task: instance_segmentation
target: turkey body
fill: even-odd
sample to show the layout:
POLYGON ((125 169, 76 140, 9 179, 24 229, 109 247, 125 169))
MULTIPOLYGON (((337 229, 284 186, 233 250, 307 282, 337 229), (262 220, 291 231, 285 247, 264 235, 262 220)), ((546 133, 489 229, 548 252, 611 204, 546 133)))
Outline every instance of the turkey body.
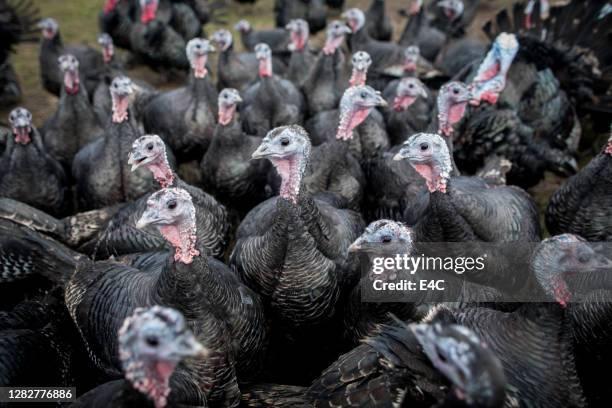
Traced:
MULTIPOLYGON (((97 366, 111 375, 119 375, 121 371, 119 359, 117 333, 124 319, 133 313, 135 307, 144 307, 157 304, 170 306, 183 311, 189 327, 200 341, 207 343, 212 352, 205 364, 185 364, 190 380, 201 385, 206 384, 209 400, 234 401, 239 395, 234 372, 232 350, 228 345, 232 344, 228 324, 214 313, 214 304, 208 303, 201 291, 207 283, 211 284, 210 276, 197 271, 210 271, 206 257, 197 257, 193 264, 175 263, 171 253, 134 255, 122 263, 116 261, 88 262, 79 264, 66 289, 66 302, 69 312, 77 325, 92 359, 97 366)), ((212 296, 217 292, 207 292, 212 296)))
POLYGON ((482 179, 458 176, 451 178, 446 193, 435 192, 431 194, 427 211, 415 228, 418 241, 441 242, 452 242, 473 241, 496 242, 518 241, 527 242, 539 242, 541 235, 537 209, 533 200, 526 192, 516 187, 508 186, 491 186, 482 179))
POLYGON ((32 141, 26 144, 16 143, 9 133, 6 147, 0 159, 0 195, 24 202, 44 211, 54 214, 60 214, 64 212, 66 185, 66 179, 65 174, 59 162, 47 153, 38 130, 32 127, 32 141))
POLYGON ((41 78, 43 86, 47 91, 55 95, 59 96, 62 88, 63 76, 58 66, 58 58, 63 55, 70 54, 74 56, 79 62, 79 70, 83 79, 83 83, 89 96, 93 95, 98 79, 98 70, 104 65, 102 54, 99 52, 85 45, 73 45, 75 44, 64 45, 60 34, 58 31, 53 39, 43 39, 40 50, 39 59, 41 78))
POLYGON ((91 142, 102 134, 103 130, 89 102, 85 88, 80 87, 77 95, 68 95, 64 89, 62 91, 58 108, 54 115, 47 119, 42 129, 43 136, 45 145, 53 156, 68 168, 70 168, 75 155, 82 147, 91 142))
POLYGON ((610 183, 612 172, 612 155, 603 151, 593 158, 589 164, 577 174, 568 179, 552 196, 546 210, 546 225, 551 234, 572 233, 583 237, 590 241, 612 241, 612 214, 610 204, 612 200, 612 187, 610 183))
POLYGON ((146 106, 143 119, 146 132, 157 134, 167 143, 179 158, 195 156, 200 157, 206 150, 211 141, 215 127, 217 111, 217 92, 208 78, 198 79, 191 76, 189 84, 185 87, 164 93, 153 98, 146 106))
POLYGON ((242 209, 249 210, 266 198, 267 175, 271 172, 269 162, 261 160, 255 161, 251 160, 251 155, 261 143, 261 137, 248 135, 243 132, 239 121, 233 120, 229 125, 218 124, 215 130, 212 141, 201 163, 202 177, 205 188, 213 193, 227 204, 242 209))
MULTIPOLYGON (((168 243, 159 232, 157 228, 149 226, 142 229, 136 227, 137 222, 145 211, 150 194, 146 194, 134 202, 124 205, 108 222, 101 230, 100 234, 93 238, 92 242, 86 244, 96 258, 103 259, 113 256, 168 249, 168 243)), ((199 241, 211 256, 221 257, 225 249, 229 224, 225 208, 221 205, 210 195, 198 188, 187 184, 175 175, 174 180, 170 187, 182 188, 189 192, 196 208, 197 231, 196 233, 199 241)))
POLYGON ((132 173, 128 164, 128 154, 131 150, 132 144, 138 137, 139 133, 131 112, 128 119, 120 123, 111 122, 106 128, 103 136, 84 146, 75 156, 73 164, 73 175, 77 182, 77 192, 79 196, 79 204, 84 209, 91 209, 105 207, 121 202, 132 201, 155 188, 153 177, 150 172, 142 170, 132 173))
POLYGON ((304 98, 297 88, 290 81, 274 76, 260 78, 258 82, 249 87, 245 93, 244 98, 244 105, 241 112, 244 130, 249 134, 255 135, 263 137, 270 130, 276 127, 289 124, 298 124, 302 122, 303 116, 304 98))

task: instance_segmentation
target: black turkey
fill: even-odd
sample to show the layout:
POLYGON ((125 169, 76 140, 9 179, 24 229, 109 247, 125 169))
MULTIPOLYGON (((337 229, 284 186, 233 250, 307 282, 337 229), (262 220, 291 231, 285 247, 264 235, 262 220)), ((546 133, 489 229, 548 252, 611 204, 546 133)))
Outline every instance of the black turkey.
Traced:
POLYGON ((30 0, 11 1, 3 0, 0 3, 0 45, 0 106, 10 106, 20 101, 22 95, 22 91, 10 60, 10 54, 15 51, 14 47, 21 42, 31 41, 35 41, 35 35, 36 30, 35 23, 38 18, 38 11, 30 0))
POLYGON ((7 137, 5 147, 0 159, 0 196, 12 198, 31 205, 44 211, 54 214, 61 214, 66 212, 65 197, 67 186, 67 180, 62 166, 48 151, 38 130, 33 126, 31 113, 23 108, 16 108, 9 114, 9 121, 12 131, 7 137))
MULTIPOLYGON (((189 192, 196 208, 197 232, 199 242, 205 247, 209 255, 219 257, 223 255, 227 241, 227 235, 229 226, 227 212, 213 197, 196 187, 189 185, 179 178, 169 165, 164 142, 157 135, 145 135, 134 141, 129 155, 128 164, 133 172, 141 168, 148 169, 162 188, 173 187, 182 188, 189 192)), ((100 233, 80 248, 100 259, 105 259, 109 256, 160 250, 168 247, 168 243, 154 226, 141 229, 136 228, 136 224, 145 210, 149 195, 145 195, 134 202, 123 205, 109 220, 100 227, 100 233)))
POLYGON ((537 209, 532 199, 525 191, 513 186, 492 186, 480 179, 452 175, 453 169, 447 144, 438 134, 417 133, 408 139, 393 159, 397 160, 408 159, 410 163, 424 179, 430 192, 430 198, 427 210, 415 227, 416 240, 421 241, 444 242, 479 241, 494 242, 517 241, 533 242, 539 240, 541 235, 537 209))
POLYGON ((550 234, 570 233, 577 234, 591 241, 612 241, 612 176, 612 135, 603 150, 596 156, 577 174, 568 179, 552 196, 546 210, 546 225, 550 234))
POLYGON ((270 168, 269 163, 262 160, 252 161, 251 156, 261 142, 261 137, 249 135, 243 132, 236 108, 242 100, 237 90, 228 88, 221 91, 219 95, 219 119, 210 145, 200 164, 203 183, 207 190, 226 203, 242 210, 249 210, 269 196, 270 192, 265 189, 268 182, 267 178, 270 168))
POLYGON ((132 83, 129 78, 121 76, 113 80, 110 91, 112 97, 113 111, 111 122, 106 125, 104 134, 83 147, 75 156, 72 168, 77 190, 79 204, 82 209, 92 209, 104 207, 123 202, 135 200, 144 194, 153 191, 154 183, 152 175, 147 172, 130 172, 128 161, 128 154, 139 133, 130 104, 130 98, 133 93, 132 83))
POLYGON ((93 360, 99 367, 111 373, 116 373, 120 366, 116 334, 124 318, 130 315, 136 307, 144 307, 158 304, 173 307, 182 312, 196 336, 211 349, 211 355, 204 363, 189 366, 188 371, 202 387, 209 402, 220 401, 234 407, 239 396, 234 367, 237 359, 240 367, 258 366, 256 361, 261 358, 265 345, 265 334, 261 305, 256 295, 248 290, 224 264, 206 257, 206 250, 197 239, 196 211, 188 192, 178 188, 168 188, 157 192, 149 198, 146 208, 136 227, 155 225, 174 249, 170 252, 136 254, 117 260, 80 263, 66 288, 66 304, 84 339, 93 360), (107 290, 114 294, 116 301, 108 304, 107 290))
POLYGON ((62 163, 66 169, 70 169, 75 155, 82 147, 91 142, 102 134, 103 130, 93 109, 89 102, 89 98, 86 89, 81 85, 78 60, 72 55, 68 54, 60 56, 58 63, 63 76, 59 105, 57 110, 45 123, 42 129, 44 143, 50 154, 62 163))
POLYGON ((99 71, 101 66, 103 66, 103 58, 100 52, 88 46, 74 44, 64 45, 59 29, 58 23, 53 18, 45 18, 38 24, 42 31, 43 37, 40 48, 39 59, 41 78, 43 87, 52 94, 59 96, 61 91, 64 77, 58 65, 58 59, 61 55, 70 54, 74 56, 79 62, 79 66, 83 84, 90 98, 93 94, 99 78, 99 71))
POLYGON ((310 132, 313 144, 318 145, 336 139, 343 140, 349 145, 351 153, 358 159, 369 159, 390 147, 383 116, 374 108, 387 106, 387 102, 383 99, 379 92, 367 85, 347 88, 342 97, 339 109, 321 112, 306 122, 305 127, 310 132))
POLYGON ((240 33, 242 43, 245 48, 250 51, 255 51, 255 46, 260 43, 264 43, 269 46, 273 53, 286 54, 288 50, 289 38, 289 34, 284 28, 279 28, 267 30, 263 30, 255 31, 251 25, 247 20, 241 20, 235 24, 234 29, 240 33))
POLYGON ((333 109, 337 107, 343 92, 347 85, 348 76, 345 62, 346 58, 341 48, 343 42, 346 35, 350 30, 347 26, 338 20, 335 20, 330 22, 326 31, 326 41, 324 46, 316 61, 312 67, 302 86, 302 90, 305 96, 309 116, 312 116, 320 112, 333 109))
POLYGON ((244 105, 241 111, 244 129, 247 133, 263 137, 269 130, 277 126, 301 123, 303 118, 304 100, 303 96, 293 83, 277 76, 273 73, 272 58, 272 53, 269 46, 263 42, 256 46, 255 52, 259 63, 259 79, 244 92, 244 105))
POLYGON ((290 43, 288 47, 291 53, 287 69, 287 78, 293 82, 299 87, 303 86, 316 60, 316 52, 310 48, 308 43, 310 32, 308 24, 304 19, 293 19, 286 25, 286 29, 290 31, 290 43))
POLYGON ((276 26, 283 28, 292 20, 297 19, 302 19, 307 22, 312 32, 316 33, 324 29, 326 25, 327 11, 323 0, 275 0, 274 5, 274 9, 276 26))
POLYGON ((174 309, 158 306, 154 306, 147 309, 141 308, 135 310, 133 314, 125 319, 118 333, 119 351, 123 373, 126 378, 105 383, 81 395, 71 406, 87 408, 102 407, 153 407, 158 408, 179 406, 204 406, 206 398, 197 381, 184 366, 191 364, 183 360, 190 359, 200 361, 208 358, 209 350, 198 341, 182 314, 174 309))
POLYGON ((205 152, 209 145, 216 125, 217 105, 217 92, 209 76, 206 65, 208 54, 215 50, 208 40, 196 38, 189 41, 186 48, 186 52, 191 66, 191 72, 186 86, 154 96, 144 109, 143 116, 144 125, 147 132, 157 134, 165 140, 179 159, 179 161, 186 161, 190 158, 199 157, 205 152))

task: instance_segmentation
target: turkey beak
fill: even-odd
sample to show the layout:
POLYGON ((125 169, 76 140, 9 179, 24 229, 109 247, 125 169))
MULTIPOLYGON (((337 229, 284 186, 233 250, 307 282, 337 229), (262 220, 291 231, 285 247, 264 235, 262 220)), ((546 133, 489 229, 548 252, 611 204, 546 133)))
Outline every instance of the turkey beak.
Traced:
POLYGON ((594 271, 607 272, 612 274, 612 260, 611 260, 604 256, 600 254, 596 254, 593 259, 591 263, 591 269, 594 271))
POLYGON ((146 157, 140 155, 140 153, 134 151, 129 153, 128 161, 128 165, 132 166, 131 167, 131 171, 133 172, 140 167, 146 162, 146 157))
POLYGON ((383 107, 387 107, 388 105, 387 101, 384 99, 382 95, 378 95, 377 104, 377 106, 383 107))
POLYGON ((418 94, 424 98, 426 99, 428 95, 427 96, 427 91, 422 87, 420 87, 418 91, 418 94))
POLYGON ((343 25, 339 28, 339 32, 342 34, 351 34, 353 32, 351 28, 347 25, 343 25))
POLYGON ((262 143, 252 154, 251 159, 260 159, 268 157, 270 153, 269 151, 269 147, 267 143, 262 143))
POLYGON ((173 357, 175 357, 179 360, 185 357, 206 357, 210 354, 210 350, 202 345, 195 337, 192 333, 189 333, 177 346, 172 352, 173 357))
POLYGON ((408 157, 407 152, 405 148, 401 148, 399 151, 393 158, 394 161, 400 161, 407 158, 408 157))
POLYGON ((148 207, 143 213, 139 220, 138 220, 136 224, 136 228, 142 229, 150 225, 154 225, 161 220, 157 213, 155 209, 148 207))
POLYGON ((351 244, 348 248, 348 252, 351 253, 357 252, 362 249, 362 238, 360 237, 351 244))

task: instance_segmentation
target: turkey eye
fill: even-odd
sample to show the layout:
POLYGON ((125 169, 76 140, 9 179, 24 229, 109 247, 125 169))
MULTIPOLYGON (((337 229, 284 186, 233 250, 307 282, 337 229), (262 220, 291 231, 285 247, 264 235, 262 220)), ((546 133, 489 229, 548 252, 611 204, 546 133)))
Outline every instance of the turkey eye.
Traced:
POLYGON ((151 151, 152 149, 153 151, 153 147, 154 147, 152 143, 150 143, 146 146, 147 150, 151 151))
POLYGON ((289 143, 289 139, 285 138, 284 138, 282 139, 281 140, 281 145, 284 146, 288 146, 290 142, 289 143))
POLYGON ((168 202, 167 207, 172 210, 173 208, 174 210, 177 206, 177 204, 175 200, 172 200, 168 202))
POLYGON ((381 240, 384 243, 389 243, 393 240, 392 239, 390 236, 386 235, 387 236, 383 236, 381 240))
POLYGON ((145 339, 146 342, 149 346, 156 347, 159 345, 159 341, 157 337, 151 336, 147 336, 145 339))
POLYGON ((362 95, 360 95, 362 99, 366 99, 367 98, 367 94, 364 92, 362 93, 360 94, 362 95))
POLYGON ((458 90, 460 89, 454 88, 453 91, 454 94, 459 94, 460 91, 458 90))
POLYGON ((429 147, 427 143, 421 143, 420 146, 421 151, 426 151, 428 148, 429 147))
POLYGON ((410 84, 407 86, 411 89, 414 88, 414 84, 410 84))

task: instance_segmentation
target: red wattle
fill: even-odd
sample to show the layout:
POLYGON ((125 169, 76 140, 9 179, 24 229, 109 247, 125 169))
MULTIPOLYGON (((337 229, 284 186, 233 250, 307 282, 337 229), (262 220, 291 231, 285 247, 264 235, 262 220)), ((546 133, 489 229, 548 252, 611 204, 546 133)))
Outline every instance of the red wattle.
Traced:
POLYGON ((398 112, 406 110, 407 108, 413 104, 416 99, 415 97, 409 96, 405 95, 407 96, 397 96, 394 98, 393 105, 394 110, 398 112))
POLYGON ((15 141, 16 143, 25 145, 29 143, 30 143, 31 139, 29 135, 29 134, 31 130, 29 127, 21 127, 17 128, 13 128, 13 132, 15 136, 15 141))
POLYGON ((110 12, 114 10, 117 4, 118 0, 107 0, 103 8, 104 14, 108 14, 110 12))
POLYGON ((155 3, 151 3, 146 5, 145 5, 141 13, 141 21, 144 25, 156 18, 157 4, 155 3))

